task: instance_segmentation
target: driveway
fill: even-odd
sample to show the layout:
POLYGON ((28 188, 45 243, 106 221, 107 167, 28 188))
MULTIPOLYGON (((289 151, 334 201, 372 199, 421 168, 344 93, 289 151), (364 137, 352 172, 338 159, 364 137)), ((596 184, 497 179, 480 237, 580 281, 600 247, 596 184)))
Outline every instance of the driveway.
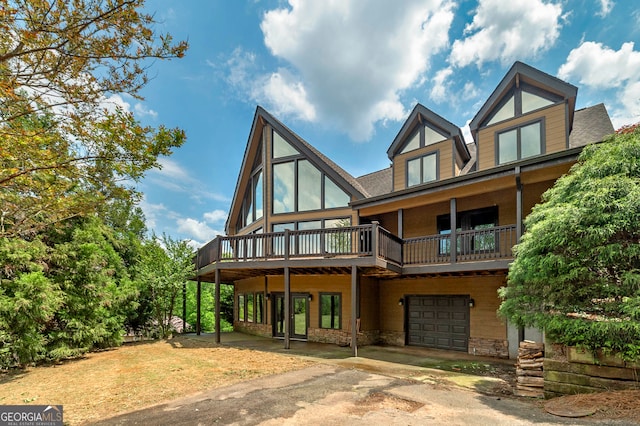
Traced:
POLYGON ((568 419, 547 414, 536 401, 485 395, 430 374, 425 374, 425 369, 375 360, 363 360, 359 357, 332 361, 325 360, 305 369, 249 381, 196 394, 164 404, 102 420, 95 425, 210 425, 214 424, 255 425, 414 425, 435 424, 458 425, 546 425, 565 424, 582 425, 605 424, 626 424, 590 419, 568 419))

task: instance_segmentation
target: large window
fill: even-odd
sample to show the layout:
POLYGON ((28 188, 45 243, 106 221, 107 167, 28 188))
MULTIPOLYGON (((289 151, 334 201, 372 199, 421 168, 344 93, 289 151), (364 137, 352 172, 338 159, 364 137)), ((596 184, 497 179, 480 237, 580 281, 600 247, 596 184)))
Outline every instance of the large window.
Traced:
MULTIPOLYGON (((352 249, 352 245, 351 234, 348 229, 343 232, 338 231, 327 233, 302 233, 297 236, 290 236, 289 245, 289 253, 293 255, 318 254, 323 252, 330 253, 350 253, 352 249)), ((287 229, 292 230, 312 230, 328 228, 343 228, 351 226, 351 218, 340 218, 338 219, 331 219, 274 224, 272 227, 273 232, 282 232, 287 229)), ((283 255, 285 250, 285 241, 283 236, 277 236, 272 238, 272 246, 273 254, 277 256, 283 255)))
POLYGON ((250 224, 263 217, 263 206, 264 202, 263 197, 263 184, 262 161, 262 146, 261 143, 257 151, 258 153, 253 164, 252 171, 243 200, 241 211, 237 226, 240 229, 250 224))
POLYGON ((341 293, 320 293, 320 316, 319 320, 320 328, 331 329, 341 329, 341 293))
POLYGON ((407 187, 434 181, 438 179, 438 153, 437 151, 421 157, 411 159, 407 161, 407 187))
POLYGON ((253 322, 263 324, 265 319, 264 312, 264 306, 265 300, 263 291, 254 293, 251 292, 247 293, 238 294, 237 303, 238 321, 243 322, 253 322))
POLYGON ((502 164, 542 154, 544 148, 543 125, 543 121, 539 121, 518 127, 509 129, 502 132, 496 133, 496 160, 497 164, 502 164))
POLYGON ((350 201, 350 196, 332 180, 314 165, 274 131, 273 136, 273 194, 272 213, 276 214, 346 207, 350 201))

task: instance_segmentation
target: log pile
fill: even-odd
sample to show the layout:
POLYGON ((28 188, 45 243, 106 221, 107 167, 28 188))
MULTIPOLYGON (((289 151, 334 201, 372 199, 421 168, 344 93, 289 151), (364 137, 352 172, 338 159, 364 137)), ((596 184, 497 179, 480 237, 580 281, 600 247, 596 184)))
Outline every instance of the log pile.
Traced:
POLYGON ((520 396, 537 397, 544 397, 544 380, 543 373, 544 351, 544 344, 526 340, 519 343, 518 360, 516 367, 516 374, 517 378, 516 389, 516 395, 520 396))

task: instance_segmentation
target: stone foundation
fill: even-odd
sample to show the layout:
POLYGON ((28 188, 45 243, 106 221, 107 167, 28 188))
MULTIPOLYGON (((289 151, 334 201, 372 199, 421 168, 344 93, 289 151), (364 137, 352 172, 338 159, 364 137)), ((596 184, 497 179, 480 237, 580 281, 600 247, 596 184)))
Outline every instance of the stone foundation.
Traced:
POLYGON ((494 357, 503 358, 509 358, 508 344, 508 340, 501 340, 470 337, 468 345, 468 353, 473 355, 494 357))
POLYGON ((260 336, 265 337, 272 337, 272 326, 267 324, 263 324, 247 322, 242 322, 234 321, 234 331, 245 333, 247 334, 260 336))
POLYGON ((405 346, 405 332, 386 331, 382 331, 379 335, 379 340, 382 344, 394 346, 405 346))

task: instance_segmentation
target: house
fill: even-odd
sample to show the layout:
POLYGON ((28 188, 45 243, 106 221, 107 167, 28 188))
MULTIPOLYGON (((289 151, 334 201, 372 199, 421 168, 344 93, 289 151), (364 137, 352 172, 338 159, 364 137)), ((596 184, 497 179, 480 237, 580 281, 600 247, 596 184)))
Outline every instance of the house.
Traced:
POLYGON ((515 356, 519 340, 541 340, 539 331, 514 328, 496 315, 500 302, 496 291, 505 284, 508 267, 513 258, 512 248, 523 234, 522 221, 559 177, 568 172, 584 145, 600 141, 614 130, 603 104, 575 111, 577 87, 516 61, 469 124, 474 141, 466 141, 458 127, 421 104, 417 104, 386 151, 392 166, 356 179, 259 106, 256 110, 226 226, 226 236, 219 236, 197 251, 197 281, 235 284, 235 331, 282 338, 287 349, 291 339, 350 344, 355 355, 358 346, 380 342, 392 345, 413 345, 499 357, 515 356))

